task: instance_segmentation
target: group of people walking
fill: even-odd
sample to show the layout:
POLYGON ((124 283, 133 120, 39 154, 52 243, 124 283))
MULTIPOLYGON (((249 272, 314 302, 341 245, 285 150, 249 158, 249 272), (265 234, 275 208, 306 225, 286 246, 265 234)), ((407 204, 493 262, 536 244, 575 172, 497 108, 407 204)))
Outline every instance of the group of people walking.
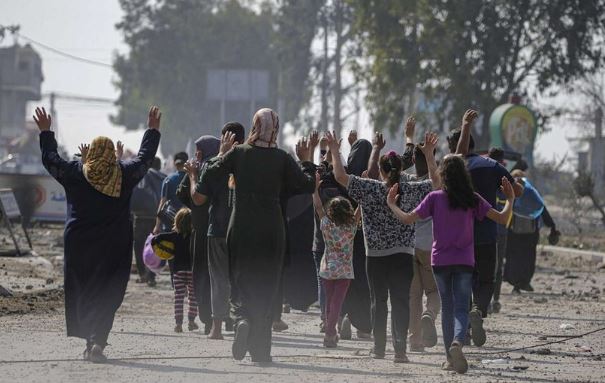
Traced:
MULTIPOLYGON (((345 165, 340 152, 341 141, 333 132, 313 133, 297 142, 296 159, 276 146, 281 122, 274 110, 262 108, 254 115, 247 139, 243 124, 231 121, 221 129, 221 137, 203 136, 197 140, 195 157, 190 161, 184 153, 173 156, 176 172, 162 180, 155 158, 160 139, 160 113, 157 107, 150 108, 147 128, 138 154, 130 160, 117 159, 112 140, 102 137, 95 139, 79 161, 64 161, 58 154, 49 114, 38 108, 34 118, 39 127, 43 165, 65 187, 69 214, 65 232, 65 277, 67 334, 86 339, 85 359, 100 363, 107 359, 103 353, 116 311, 122 302, 131 271, 133 232, 141 237, 153 232, 153 244, 171 253, 170 270, 175 293, 175 331, 182 333, 184 297, 189 296, 188 330, 198 329, 195 319, 198 315, 210 339, 222 339, 222 325, 235 332, 232 348, 233 358, 240 361, 249 353, 253 362, 270 364, 272 327, 283 300, 283 275, 289 237, 286 212, 289 199, 312 194, 315 217, 313 247, 307 250, 316 267, 324 347, 337 347, 340 338, 350 339, 351 325, 357 329, 358 338, 374 338, 370 356, 380 360, 386 355, 388 302, 391 306, 391 328, 395 363, 408 363, 407 351, 420 352, 437 344, 436 319, 440 312, 446 359, 441 367, 463 373, 469 369, 462 349, 471 340, 479 347, 487 341, 483 321, 496 307, 500 290, 496 276, 501 274, 518 289, 530 289, 528 278, 514 281, 514 255, 503 269, 499 226, 507 228, 527 214, 512 215, 515 199, 534 189, 522 173, 513 178, 500 161, 475 154, 471 129, 478 112, 467 110, 460 127, 448 136, 449 153, 436 165, 437 134, 427 132, 422 143, 414 142, 415 120, 409 117, 405 126, 406 145, 403 153, 381 153, 386 141, 378 132, 372 142, 350 135, 351 152, 345 165), (161 192, 144 194, 141 183, 161 185, 161 192), (169 224, 161 217, 173 214, 169 224), (319 161, 313 163, 319 146, 319 161), (415 166, 415 175, 405 172, 415 166), (157 205, 155 215, 149 206, 157 205), (428 298, 423 309, 423 294, 428 298), (145 207, 143 201, 154 200, 145 207)), ((155 285, 155 276, 140 263, 143 239, 134 240, 140 282, 155 285)), ((529 202, 532 218, 549 217, 536 190, 529 202)), ((534 258, 539 228, 538 224, 532 227, 534 258)), ((544 218, 544 222, 557 234, 552 219, 544 218)))

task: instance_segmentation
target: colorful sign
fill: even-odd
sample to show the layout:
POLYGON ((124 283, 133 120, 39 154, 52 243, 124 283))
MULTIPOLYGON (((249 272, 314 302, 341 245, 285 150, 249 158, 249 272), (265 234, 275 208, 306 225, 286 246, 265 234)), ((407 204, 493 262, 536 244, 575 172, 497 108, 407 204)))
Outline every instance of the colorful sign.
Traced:
POLYGON ((490 120, 491 147, 500 147, 507 152, 512 152, 520 154, 525 161, 531 166, 533 163, 533 150, 538 128, 536 119, 532 111, 525 106, 514 104, 502 104, 491 113, 490 120))

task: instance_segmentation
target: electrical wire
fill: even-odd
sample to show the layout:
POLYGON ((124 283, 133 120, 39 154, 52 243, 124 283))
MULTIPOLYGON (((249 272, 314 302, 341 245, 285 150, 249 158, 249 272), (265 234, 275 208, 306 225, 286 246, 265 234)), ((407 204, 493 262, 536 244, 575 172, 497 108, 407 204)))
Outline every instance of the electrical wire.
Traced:
POLYGON ((48 45, 35 40, 18 32, 14 32, 18 37, 22 38, 27 41, 40 47, 70 59, 93 65, 113 69, 113 67, 111 64, 99 61, 81 57, 59 50, 48 45))

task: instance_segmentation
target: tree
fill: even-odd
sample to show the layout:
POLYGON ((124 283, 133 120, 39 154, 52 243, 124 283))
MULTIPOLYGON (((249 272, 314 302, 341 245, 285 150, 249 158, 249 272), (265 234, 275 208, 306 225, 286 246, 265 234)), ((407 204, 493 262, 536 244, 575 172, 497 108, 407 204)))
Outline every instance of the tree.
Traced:
POLYGON ((472 107, 483 113, 484 117, 475 134, 479 146, 486 146, 489 140, 488 117, 496 106, 505 102, 513 92, 527 93, 524 87, 536 86, 539 91, 544 91, 555 85, 564 84, 592 72, 603 62, 602 45, 605 29, 605 0, 560 0, 556 1, 526 0, 511 2, 495 0, 468 0, 463 2, 451 0, 387 0, 379 2, 351 0, 356 10, 358 32, 363 38, 366 51, 371 60, 369 67, 369 101, 372 107, 372 116, 379 128, 385 126, 394 129, 402 118, 404 106, 402 100, 411 98, 417 92, 436 106, 434 110, 443 130, 450 126, 449 121, 456 121, 462 110, 472 107))
POLYGON ((167 124, 161 146, 165 155, 183 149, 188 141, 204 134, 217 135, 221 126, 226 122, 221 120, 219 101, 209 100, 206 96, 207 69, 249 69, 266 70, 270 73, 269 99, 261 105, 250 106, 250 102, 229 102, 226 119, 241 121, 246 126, 251 119, 251 108, 269 106, 277 110, 283 100, 282 124, 295 116, 306 98, 305 91, 310 59, 308 53, 315 27, 312 12, 293 1, 284 0, 277 9, 264 2, 252 9, 235 0, 198 1, 194 0, 119 0, 124 12, 123 20, 117 25, 130 49, 126 55, 117 55, 114 65, 118 78, 116 85, 121 90, 117 102, 118 112, 111 120, 130 129, 140 128, 141 117, 150 103, 161 105, 167 124), (307 14, 311 15, 297 20, 295 16, 307 14))

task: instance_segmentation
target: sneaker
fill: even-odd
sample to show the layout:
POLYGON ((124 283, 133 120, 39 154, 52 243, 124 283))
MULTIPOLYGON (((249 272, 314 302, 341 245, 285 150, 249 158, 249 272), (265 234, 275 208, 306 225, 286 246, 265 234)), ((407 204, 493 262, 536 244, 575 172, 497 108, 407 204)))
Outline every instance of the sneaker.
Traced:
POLYGON ((357 330, 357 338, 363 340, 368 340, 372 339, 372 337, 371 333, 367 332, 362 332, 364 331, 357 330))
POLYGON ((431 315, 427 314, 423 314, 421 319, 422 331, 422 339, 424 347, 430 348, 435 346, 437 343, 437 333, 434 321, 431 315))
POLYGON ((501 307, 502 307, 500 302, 498 301, 494 301, 492 304, 492 312, 496 314, 501 312, 501 307))
POLYGON ((193 321, 189 321, 188 326, 188 330, 190 331, 194 331, 200 328, 199 327, 195 322, 194 319, 193 321))
POLYGON ((409 347, 409 351, 412 352, 423 353, 425 350, 423 345, 410 345, 409 347))
POLYGON ((183 331, 182 324, 177 324, 174 329, 174 332, 177 333, 182 333, 183 331))
POLYGON ((338 335, 336 335, 332 337, 326 335, 324 338, 323 343, 324 347, 327 348, 336 348, 338 344, 338 335))
POLYGON ((280 321, 273 322, 272 329, 276 332, 281 332, 287 330, 288 330, 289 326, 282 320, 278 320, 280 321))
POLYGON ((371 349, 369 354, 371 358, 376 359, 383 359, 385 358, 385 354, 383 350, 383 352, 377 352, 375 348, 375 347, 371 349))
POLYGON ((481 311, 477 309, 473 309, 469 314, 469 317, 471 329, 471 335, 473 343, 477 346, 480 347, 484 345, 486 341, 486 333, 483 327, 483 321, 481 311))
POLYGON ((455 371, 460 374, 465 374, 468 370, 468 363, 462 351, 462 345, 458 341, 454 341, 449 349, 449 353, 451 358, 451 363, 455 371))
POLYGON ((100 364, 108 362, 106 357, 103 353, 103 349, 100 345, 94 344, 90 350, 89 355, 89 359, 92 363, 96 363, 100 364))
POLYGON ((239 322, 236 328, 234 340, 232 347, 232 354, 234 359, 239 361, 243 360, 248 350, 248 339, 250 330, 250 326, 247 320, 243 320, 239 322))
POLYGON ((394 358, 393 362, 397 364, 405 363, 409 363, 409 360, 405 352, 401 351, 403 352, 396 352, 394 358))
POLYGON ((344 340, 351 340, 352 338, 352 332, 351 323, 348 317, 349 316, 345 316, 340 327, 339 334, 340 334, 340 338, 344 340))

